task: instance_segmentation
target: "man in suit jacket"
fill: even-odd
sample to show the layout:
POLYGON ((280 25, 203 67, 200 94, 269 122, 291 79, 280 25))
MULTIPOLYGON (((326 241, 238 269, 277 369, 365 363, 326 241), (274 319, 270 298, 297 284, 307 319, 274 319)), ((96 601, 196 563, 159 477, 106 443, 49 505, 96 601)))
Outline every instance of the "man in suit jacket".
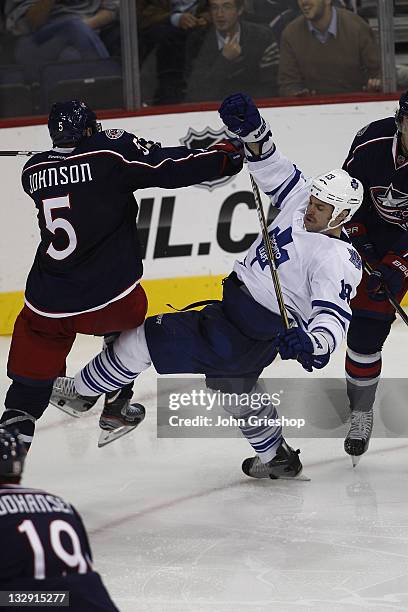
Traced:
POLYGON ((242 90, 255 97, 269 97, 277 95, 277 73, 279 61, 279 49, 275 36, 269 28, 242 20, 241 16, 244 9, 244 0, 208 0, 212 24, 205 33, 198 54, 192 60, 193 52, 191 51, 190 59, 192 64, 191 74, 188 78, 187 101, 220 100, 233 91, 242 90))

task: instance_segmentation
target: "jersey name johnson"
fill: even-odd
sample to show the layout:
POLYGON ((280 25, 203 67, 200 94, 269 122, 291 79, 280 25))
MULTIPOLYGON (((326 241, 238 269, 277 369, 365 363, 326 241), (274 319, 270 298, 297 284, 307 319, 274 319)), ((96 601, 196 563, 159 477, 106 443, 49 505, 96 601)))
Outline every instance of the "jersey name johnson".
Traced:
POLYGON ((93 180, 91 172, 91 168, 89 163, 82 163, 78 164, 73 164, 69 166, 56 166, 38 170, 28 174, 29 184, 29 193, 32 194, 40 189, 49 187, 70 185, 78 183, 83 183, 93 180))

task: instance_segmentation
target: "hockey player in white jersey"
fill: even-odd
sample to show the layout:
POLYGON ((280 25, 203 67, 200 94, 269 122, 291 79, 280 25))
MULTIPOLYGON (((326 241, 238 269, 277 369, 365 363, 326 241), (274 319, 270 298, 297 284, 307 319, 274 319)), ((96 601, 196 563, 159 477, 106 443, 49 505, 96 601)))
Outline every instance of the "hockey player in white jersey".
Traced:
MULTIPOLYGON (((56 379, 52 401, 57 405, 63 403, 84 411, 102 394, 127 384, 152 364, 159 374, 204 373, 208 387, 215 390, 244 394, 259 392, 259 376, 280 352, 281 359, 297 359, 307 371, 323 368, 344 339, 351 316, 349 304, 361 279, 361 260, 342 227, 362 203, 363 189, 360 182, 339 169, 328 172, 313 180, 307 180, 298 168, 276 149, 269 125, 260 115, 253 101, 244 94, 235 94, 224 101, 219 111, 224 124, 244 142, 249 170, 261 188, 281 212, 268 228, 278 268, 284 300, 292 326, 288 331, 284 329, 268 267, 268 262, 262 236, 257 238, 244 259, 235 263, 233 271, 224 281, 222 301, 198 311, 179 312, 150 317, 137 329, 122 333, 114 344, 95 358, 73 378, 56 379)), ((244 474, 257 478, 297 477, 302 467, 298 455, 284 440, 280 425, 252 427, 246 424, 241 430, 257 454, 242 463, 244 474)), ((249 407, 245 415, 240 408, 239 418, 254 415, 271 420, 278 418, 272 403, 255 411, 249 407)))

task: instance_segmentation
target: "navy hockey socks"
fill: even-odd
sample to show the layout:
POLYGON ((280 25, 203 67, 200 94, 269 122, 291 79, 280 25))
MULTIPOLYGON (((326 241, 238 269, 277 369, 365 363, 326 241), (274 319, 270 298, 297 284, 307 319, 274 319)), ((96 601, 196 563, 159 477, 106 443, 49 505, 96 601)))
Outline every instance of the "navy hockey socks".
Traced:
POLYGON ((27 450, 29 449, 34 435, 36 420, 41 417, 48 405, 52 390, 52 384, 48 384, 44 386, 30 386, 14 381, 8 389, 5 401, 5 410, 1 416, 0 421, 1 426, 11 431, 18 430, 20 435, 20 439, 25 443, 27 450))

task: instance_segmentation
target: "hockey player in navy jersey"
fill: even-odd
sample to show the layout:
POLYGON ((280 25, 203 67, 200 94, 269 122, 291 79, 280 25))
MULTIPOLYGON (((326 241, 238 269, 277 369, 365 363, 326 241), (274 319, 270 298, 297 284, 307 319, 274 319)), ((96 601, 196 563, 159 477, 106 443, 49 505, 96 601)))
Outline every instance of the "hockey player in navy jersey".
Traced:
POLYGON ((363 259, 374 269, 371 275, 364 273, 363 280, 351 305, 353 315, 348 332, 346 360, 345 364, 348 394, 351 412, 351 426, 344 443, 345 451, 354 457, 359 457, 367 450, 373 426, 373 405, 381 371, 382 348, 395 318, 395 311, 389 302, 383 289, 385 285, 399 303, 408 289, 408 92, 401 96, 395 117, 386 118, 369 124, 357 133, 343 167, 362 182, 365 192, 363 203, 348 225, 348 230, 351 240, 363 259))
MULTIPOLYGON (((291 322, 296 325, 288 330, 284 330, 261 235, 257 238, 244 259, 235 263, 233 272, 224 280, 222 302, 205 307, 202 311, 181 312, 150 317, 137 329, 122 333, 115 343, 93 360, 73 378, 56 379, 53 400, 86 407, 101 394, 123 386, 152 364, 160 374, 179 373, 203 373, 210 389, 240 394, 259 393, 262 388, 258 379, 263 369, 273 361, 278 351, 283 359, 297 359, 307 371, 323 368, 345 337, 351 316, 349 303, 361 279, 361 259, 351 244, 342 226, 361 205, 363 194, 361 183, 342 170, 333 170, 313 180, 306 180, 298 168, 276 149, 269 126, 250 98, 240 93, 226 98, 219 111, 224 124, 243 141, 250 171, 261 188, 281 211, 268 228, 277 261, 284 300, 291 322)), ((245 474, 257 478, 296 477, 302 468, 297 452, 288 446, 282 436, 282 428, 271 421, 277 418, 276 408, 270 403, 253 411, 250 401, 233 416, 246 419, 252 415, 267 423, 261 426, 246 424, 240 429, 258 455, 244 461, 242 468, 245 474)))
MULTIPOLYGON (((35 155, 24 165, 21 184, 36 206, 41 238, 26 284, 25 304, 15 323, 8 361, 8 375, 13 381, 7 393, 4 412, 0 421, 3 427, 14 427, 17 423, 27 447, 31 443, 36 421, 43 413, 49 402, 53 380, 64 372, 66 358, 78 333, 104 336, 136 327, 144 321, 147 305, 146 296, 140 284, 143 268, 136 223, 138 208, 133 191, 149 187, 177 188, 240 172, 244 154, 229 141, 223 141, 206 149, 195 150, 184 147, 164 147, 119 129, 102 131, 94 113, 81 101, 56 103, 51 109, 48 125, 53 145, 51 150, 35 155)), ((136 426, 144 417, 143 408, 130 405, 131 389, 126 388, 119 398, 108 396, 100 423, 101 427, 109 431, 124 426, 136 426)))
MULTIPOLYGON (((14 433, 0 428, 0 591, 28 591, 32 593, 40 591, 69 592, 69 609, 78 612, 113 612, 118 610, 112 601, 99 575, 92 567, 92 555, 86 531, 81 518, 75 508, 60 497, 42 490, 20 485, 26 454, 25 445, 19 438, 17 429, 14 433)), ((10 609, 25 610, 27 606, 15 607, 10 605, 10 609)), ((36 609, 49 610, 49 607, 37 605, 36 609)))

